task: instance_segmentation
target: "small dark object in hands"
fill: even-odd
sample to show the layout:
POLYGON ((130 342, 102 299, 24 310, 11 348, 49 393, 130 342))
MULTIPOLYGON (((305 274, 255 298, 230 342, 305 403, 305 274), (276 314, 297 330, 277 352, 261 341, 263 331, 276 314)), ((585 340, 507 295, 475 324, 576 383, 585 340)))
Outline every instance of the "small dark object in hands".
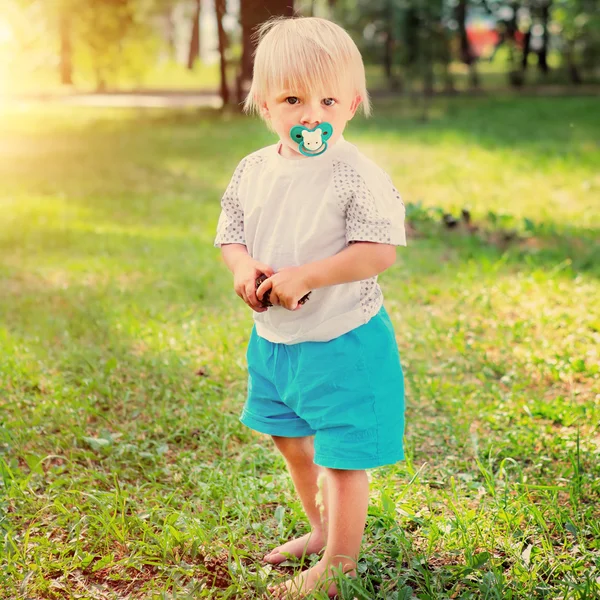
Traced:
MULTIPOLYGON (((270 301, 270 294, 271 290, 269 288, 264 294, 261 303, 264 308, 272 307, 273 305, 270 301)), ((256 291, 262 283, 268 278, 266 275, 262 274, 256 277, 255 286, 256 291)), ((311 292, 309 292, 298 301, 300 305, 305 304, 309 298, 311 292)))

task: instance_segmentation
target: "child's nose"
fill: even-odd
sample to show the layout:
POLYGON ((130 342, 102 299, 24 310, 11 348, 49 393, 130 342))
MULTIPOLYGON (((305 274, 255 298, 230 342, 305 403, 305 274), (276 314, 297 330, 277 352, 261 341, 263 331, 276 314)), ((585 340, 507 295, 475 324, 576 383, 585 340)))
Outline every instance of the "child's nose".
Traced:
POLYGON ((313 118, 314 117, 307 117, 302 119, 301 124, 306 127, 309 128, 313 128, 319 125, 321 121, 313 118))
POLYGON ((320 108, 316 108, 311 106, 307 106, 301 120, 301 124, 306 127, 312 128, 317 126, 322 122, 322 118, 320 108))

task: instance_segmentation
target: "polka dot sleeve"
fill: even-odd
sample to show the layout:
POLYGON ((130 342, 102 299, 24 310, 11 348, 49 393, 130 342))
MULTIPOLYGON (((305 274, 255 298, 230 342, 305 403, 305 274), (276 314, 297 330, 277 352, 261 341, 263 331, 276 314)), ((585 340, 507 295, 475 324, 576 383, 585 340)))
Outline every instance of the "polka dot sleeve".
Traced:
POLYGON ((221 211, 217 226, 217 232, 214 244, 215 247, 221 247, 222 244, 234 243, 245 244, 244 219, 243 210, 240 204, 238 194, 238 190, 246 160, 244 159, 239 163, 221 200, 221 211))
POLYGON ((404 224, 405 216, 405 208, 399 193, 394 186, 389 176, 380 168, 365 173, 365 177, 357 172, 353 167, 347 164, 340 163, 335 170, 337 177, 336 187, 339 195, 344 200, 346 220, 346 240, 347 244, 358 241, 366 241, 404 246, 406 245, 406 237, 404 224))

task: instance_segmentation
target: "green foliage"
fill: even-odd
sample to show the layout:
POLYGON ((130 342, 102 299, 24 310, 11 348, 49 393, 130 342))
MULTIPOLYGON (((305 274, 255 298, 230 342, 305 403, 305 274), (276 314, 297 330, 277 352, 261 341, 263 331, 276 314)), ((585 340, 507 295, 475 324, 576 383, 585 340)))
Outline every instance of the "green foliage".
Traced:
MULTIPOLYGON (((369 62, 382 63, 385 43, 390 35, 393 39, 393 61, 405 78, 423 77, 432 64, 442 66, 462 59, 459 47, 458 1, 440 0, 378 0, 371 2, 365 0, 347 1, 336 2, 333 13, 334 19, 351 31, 369 62)), ((600 58, 600 5, 590 0, 548 0, 550 17, 547 25, 551 39, 550 48, 560 52, 566 67, 569 61, 582 67, 592 81, 596 75, 600 58)), ((540 12, 545 3, 538 0, 467 0, 467 11, 496 15, 500 30, 507 31, 513 26, 523 34, 533 21, 541 25, 540 12)), ((513 82, 523 83, 524 76, 521 72, 522 49, 520 44, 507 38, 509 76, 513 82)))
MULTIPOLYGON (((159 0, 58 0, 51 2, 36 0, 7 0, 10 8, 7 14, 12 36, 10 47, 15 67, 34 74, 43 65, 54 68, 58 74, 60 35, 67 35, 72 51, 72 60, 76 85, 93 80, 97 90, 112 86, 124 77, 134 81, 156 62, 160 41, 153 19, 160 5, 159 0)), ((19 73, 13 73, 15 79, 19 73)))
MULTIPOLYGON (((174 4, 168 0, 4 0, 0 24, 0 76, 16 89, 29 86, 15 85, 20 79, 43 74, 40 86, 47 87, 45 79, 58 80, 61 40, 61 31, 71 42, 74 83, 79 88, 138 87, 148 75, 152 86, 165 65, 157 65, 158 56, 166 51, 168 43, 160 26, 160 18, 174 4), (3 35, 4 22, 8 23, 9 36, 3 35)), ((455 90, 464 57, 459 47, 459 0, 338 0, 322 11, 347 28, 361 49, 367 63, 379 65, 388 63, 386 87, 412 89, 422 80, 430 88, 435 75, 441 72, 445 91, 455 90)), ((585 81, 597 81, 600 52, 600 5, 594 0, 548 0, 550 5, 548 28, 552 68, 561 67, 558 82, 568 82, 567 71, 577 71, 585 81)), ((533 21, 540 26, 543 2, 539 0, 467 0, 467 9, 475 13, 502 15, 506 9, 521 8, 517 18, 502 21, 500 28, 506 30, 509 22, 524 33, 533 21)), ((522 68, 522 49, 516 41, 510 39, 504 43, 498 58, 508 56, 509 77, 514 84, 526 82, 522 68)), ((232 34, 233 43, 227 51, 231 61, 238 61, 240 32, 238 27, 232 34)), ((177 86, 184 76, 177 74, 175 82, 167 76, 159 82, 161 86, 177 86)), ((488 65, 480 63, 476 69, 485 70, 488 65)))
POLYGON ((600 54, 600 4, 589 0, 554 0, 553 9, 553 18, 559 27, 563 43, 575 53, 575 60, 581 63, 583 68, 593 74, 599 68, 600 54))
POLYGON ((98 88, 103 89, 123 75, 136 79, 150 66, 151 60, 157 56, 158 40, 149 20, 152 13, 152 5, 150 1, 142 2, 135 0, 64 0, 71 5, 65 9, 73 16, 72 24, 75 49, 79 49, 76 66, 84 71, 93 73, 98 88))

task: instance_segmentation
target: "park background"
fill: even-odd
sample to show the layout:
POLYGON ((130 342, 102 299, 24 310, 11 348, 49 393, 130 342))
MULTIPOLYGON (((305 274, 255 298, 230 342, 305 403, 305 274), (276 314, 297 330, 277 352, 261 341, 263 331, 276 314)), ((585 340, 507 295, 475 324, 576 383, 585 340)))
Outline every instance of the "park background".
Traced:
POLYGON ((271 570, 259 562, 266 550, 308 529, 282 460, 268 439, 238 424, 246 388, 244 355, 252 314, 233 292, 232 279, 213 244, 222 193, 241 157, 275 140, 260 121, 241 114, 240 105, 251 76, 252 28, 272 14, 325 16, 345 26, 364 53, 375 116, 354 118, 344 135, 389 172, 406 203, 409 244, 380 279, 395 328, 407 379, 406 461, 371 472, 371 503, 357 582, 342 585, 343 599, 597 599, 600 595, 600 86, 600 13, 596 0, 345 0, 304 2, 199 0, 2 0, 0 16, 0 598, 260 598, 268 583, 290 576, 298 563, 271 570))

